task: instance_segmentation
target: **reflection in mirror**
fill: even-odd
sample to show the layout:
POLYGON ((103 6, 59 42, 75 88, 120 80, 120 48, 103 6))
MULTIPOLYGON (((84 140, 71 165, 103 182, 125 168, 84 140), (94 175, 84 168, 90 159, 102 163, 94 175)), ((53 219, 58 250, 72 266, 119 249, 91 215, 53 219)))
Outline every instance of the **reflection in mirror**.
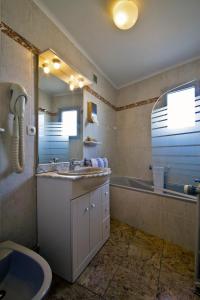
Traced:
POLYGON ((38 143, 39 163, 60 162, 65 162, 74 159, 81 160, 83 155, 83 119, 82 115, 83 109, 83 94, 82 87, 88 83, 86 78, 77 73, 56 56, 49 49, 47 52, 47 59, 42 55, 39 59, 39 86, 38 117, 39 140, 38 143))
POLYGON ((82 90, 70 91, 68 85, 52 75, 48 75, 48 78, 40 69, 39 92, 39 119, 38 117, 39 125, 39 163, 58 162, 68 161, 73 158, 80 160, 82 159, 82 120, 83 98, 82 90))
POLYGON ((163 192, 163 188, 183 193, 183 185, 189 183, 194 184, 194 179, 200 177, 200 90, 198 81, 193 81, 174 88, 164 93, 157 101, 153 108, 151 117, 152 149, 153 175, 154 183, 154 187, 157 192, 163 192))

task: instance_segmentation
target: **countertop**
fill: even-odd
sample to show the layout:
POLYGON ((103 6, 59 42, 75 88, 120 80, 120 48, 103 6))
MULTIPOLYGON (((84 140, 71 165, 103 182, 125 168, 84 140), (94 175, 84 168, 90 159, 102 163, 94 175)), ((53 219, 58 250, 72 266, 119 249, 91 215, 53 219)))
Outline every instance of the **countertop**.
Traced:
POLYGON ((111 169, 109 168, 105 168, 102 170, 104 170, 103 172, 95 174, 81 175, 68 175, 70 174, 64 175, 59 174, 55 171, 47 172, 36 174, 37 177, 45 177, 50 178, 70 180, 74 181, 76 180, 90 178, 94 178, 98 177, 107 176, 111 174, 111 169))

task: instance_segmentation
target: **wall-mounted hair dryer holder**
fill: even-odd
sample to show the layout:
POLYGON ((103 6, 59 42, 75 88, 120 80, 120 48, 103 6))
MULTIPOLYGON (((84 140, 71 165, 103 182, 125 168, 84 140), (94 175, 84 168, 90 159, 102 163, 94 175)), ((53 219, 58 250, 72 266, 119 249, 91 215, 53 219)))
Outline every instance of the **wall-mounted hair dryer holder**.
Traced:
POLYGON ((10 104, 10 112, 14 114, 15 115, 24 115, 25 105, 27 101, 27 93, 25 89, 21 86, 18 84, 14 84, 16 83, 12 84, 11 83, 10 90, 11 95, 10 104), (22 106, 21 104, 19 100, 23 101, 22 102, 22 106))
POLYGON ((14 116, 13 125, 12 146, 12 165, 13 169, 16 173, 20 173, 23 172, 24 168, 25 153, 24 150, 24 121, 25 109, 25 105, 27 101, 27 93, 25 89, 21 86, 18 84, 13 83, 15 84, 11 84, 10 89, 11 98, 10 101, 10 112, 15 115, 14 116))

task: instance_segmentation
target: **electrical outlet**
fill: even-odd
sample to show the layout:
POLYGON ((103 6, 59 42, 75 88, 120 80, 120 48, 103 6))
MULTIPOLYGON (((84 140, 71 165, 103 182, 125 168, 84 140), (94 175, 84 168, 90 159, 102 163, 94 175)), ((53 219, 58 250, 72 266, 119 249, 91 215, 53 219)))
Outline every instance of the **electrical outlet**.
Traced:
POLYGON ((36 127, 31 125, 28 125, 27 128, 27 134, 31 136, 34 136, 36 133, 36 127))

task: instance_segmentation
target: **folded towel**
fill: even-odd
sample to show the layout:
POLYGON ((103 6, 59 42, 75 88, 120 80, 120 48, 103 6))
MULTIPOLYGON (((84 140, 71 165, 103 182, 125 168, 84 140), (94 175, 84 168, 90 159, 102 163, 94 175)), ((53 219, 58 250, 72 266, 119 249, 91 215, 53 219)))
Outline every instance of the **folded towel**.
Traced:
POLYGON ((96 158, 92 158, 91 161, 92 168, 93 167, 98 167, 98 162, 96 158))
POLYGON ((92 167, 96 167, 107 168, 108 166, 108 159, 104 157, 105 158, 93 158, 91 159, 91 163, 92 167))

